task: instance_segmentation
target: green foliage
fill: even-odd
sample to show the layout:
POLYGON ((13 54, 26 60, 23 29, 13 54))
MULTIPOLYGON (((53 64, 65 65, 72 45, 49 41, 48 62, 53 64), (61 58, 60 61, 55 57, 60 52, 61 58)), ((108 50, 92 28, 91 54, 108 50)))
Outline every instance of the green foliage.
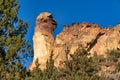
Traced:
POLYGON ((51 53, 50 58, 47 62, 46 65, 46 69, 44 70, 44 74, 46 79, 44 80, 56 80, 57 78, 57 72, 58 74, 57 70, 54 65, 54 60, 52 59, 53 57, 53 53, 52 55, 51 53))
POLYGON ((120 72, 120 51, 118 50, 113 50, 109 52, 108 55, 107 60, 111 61, 116 62, 115 68, 117 68, 115 70, 117 71, 115 72, 120 72))
POLYGON ((120 63, 119 61, 116 65, 116 71, 119 72, 120 72, 120 63))
POLYGON ((30 44, 26 42, 26 38, 25 40, 24 37, 27 31, 28 25, 22 21, 23 20, 17 17, 18 11, 20 6, 17 0, 0 0, 0 79, 5 80, 23 80, 24 78, 24 74, 22 73, 26 71, 25 70, 22 64, 21 63, 22 58, 21 60, 20 56, 21 54, 24 55, 28 54, 31 49, 30 44))
POLYGON ((47 62, 46 65, 46 69, 42 70, 39 68, 41 66, 38 64, 38 60, 36 60, 36 66, 33 70, 28 72, 27 74, 30 74, 26 76, 25 80, 58 80, 57 77, 57 73, 58 73, 56 68, 54 66, 54 60, 52 58, 53 55, 51 54, 50 58, 47 62))
POLYGON ((112 51, 108 51, 107 54, 107 60, 111 62, 117 62, 119 60, 120 56, 120 51, 116 50, 110 50, 112 51))
POLYGON ((27 73, 28 75, 26 76, 26 80, 105 80, 104 78, 97 75, 97 74, 100 70, 100 66, 99 63, 102 59, 97 56, 96 54, 92 57, 88 57, 88 53, 87 51, 83 49, 81 50, 82 49, 77 49, 75 53, 73 54, 69 55, 71 54, 69 54, 69 50, 66 51, 66 56, 70 55, 71 57, 69 60, 68 57, 65 57, 68 59, 66 61, 61 64, 62 66, 63 64, 63 67, 55 68, 54 65, 54 60, 52 58, 53 55, 52 54, 46 64, 46 69, 44 70, 42 70, 38 67, 40 66, 36 61, 36 65, 37 67, 33 69, 34 70, 27 73))
POLYGON ((94 58, 98 56, 89 57, 89 59, 87 55, 88 53, 87 51, 83 49, 84 50, 78 49, 77 49, 75 53, 70 55, 71 59, 64 62, 64 69, 63 67, 60 71, 62 77, 63 77, 67 80, 103 80, 101 77, 97 76, 97 72, 100 70, 100 66, 99 65, 98 60, 94 60, 96 59, 94 58))
POLYGON ((38 60, 37 58, 35 65, 36 63, 36 67, 31 71, 28 71, 26 75, 25 80, 42 80, 41 77, 43 76, 43 72, 42 71, 39 67, 41 65, 38 64, 38 60))
POLYGON ((108 52, 107 50, 107 55, 105 59, 105 61, 103 61, 103 62, 107 68, 110 68, 105 72, 103 73, 106 75, 102 75, 108 79, 106 80, 119 80, 120 78, 119 74, 120 76, 120 51, 118 50, 109 50, 108 52))

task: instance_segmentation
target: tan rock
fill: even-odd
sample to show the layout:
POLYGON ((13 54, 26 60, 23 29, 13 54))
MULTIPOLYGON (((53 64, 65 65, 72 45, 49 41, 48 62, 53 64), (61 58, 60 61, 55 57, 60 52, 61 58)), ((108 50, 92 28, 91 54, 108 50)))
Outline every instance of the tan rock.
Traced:
POLYGON ((113 28, 109 28, 105 29, 106 28, 101 28, 99 25, 95 24, 91 24, 84 22, 86 23, 76 24, 71 25, 73 26, 65 27, 64 29, 61 33, 57 35, 55 42, 55 44, 59 44, 60 45, 56 47, 58 48, 57 51, 54 47, 54 52, 59 55, 58 59, 56 59, 55 64, 56 62, 57 66, 59 66, 58 64, 60 63, 57 63, 65 60, 63 57, 63 56, 65 57, 66 55, 65 50, 67 50, 67 47, 70 51, 69 54, 74 54, 74 53, 78 47, 80 45, 87 50, 88 50, 91 55, 93 55, 96 51, 98 55, 102 55, 106 56, 105 54, 107 50, 119 49, 120 51, 120 25, 117 25, 117 26, 113 28))
POLYGON ((33 61, 29 67, 30 71, 31 70, 35 67, 35 63, 38 58, 38 64, 40 64, 40 68, 43 69, 46 67, 46 62, 48 59, 52 51, 52 50, 54 43, 54 38, 52 34, 54 30, 56 27, 56 23, 51 16, 52 16, 50 13, 46 12, 42 13, 37 17, 36 23, 35 30, 33 37, 34 49, 34 56, 33 61))
POLYGON ((52 16, 52 14, 48 12, 44 12, 40 13, 41 14, 37 17, 37 21, 39 19, 45 18, 43 19, 46 19, 52 16))
MULTIPOLYGON (((61 61, 65 61, 67 56, 66 55, 66 51, 69 50, 69 54, 74 54, 74 53, 79 46, 80 45, 84 48, 89 51, 90 55, 93 55, 95 51, 99 55, 103 55, 105 56, 106 51, 109 50, 116 49, 120 50, 120 24, 113 28, 109 28, 105 29, 106 28, 101 28, 99 25, 95 24, 90 24, 86 22, 80 24, 76 23, 75 23, 70 26, 66 25, 62 32, 61 33, 57 35, 56 39, 54 41, 54 38, 52 34, 57 25, 55 20, 52 17, 51 13, 45 12, 43 13, 42 13, 37 17, 36 22, 35 30, 33 38, 34 46, 34 57, 33 61, 30 66, 30 67, 28 68, 32 70, 35 66, 35 62, 37 58, 38 59, 38 63, 41 64, 40 67, 42 69, 44 69, 46 65, 46 61, 47 61, 52 51, 53 51, 53 58, 55 62, 54 66, 55 65, 57 67, 61 66, 60 63, 61 61)), ((68 56, 69 58, 69 55, 68 56)))

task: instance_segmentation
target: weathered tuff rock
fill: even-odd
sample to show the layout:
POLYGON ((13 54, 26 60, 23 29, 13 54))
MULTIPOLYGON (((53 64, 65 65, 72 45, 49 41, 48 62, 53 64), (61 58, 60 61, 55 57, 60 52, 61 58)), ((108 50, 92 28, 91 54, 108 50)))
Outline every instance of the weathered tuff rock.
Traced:
POLYGON ((98 55, 103 55, 105 56, 106 51, 109 50, 116 49, 120 50, 120 24, 113 28, 101 28, 99 25, 95 24, 90 24, 86 22, 80 24, 76 23, 75 23, 70 26, 66 25, 61 33, 57 35, 56 40, 53 39, 52 33, 54 30, 56 26, 56 22, 53 19, 51 14, 49 13, 41 13, 40 16, 38 16, 36 24, 35 31, 33 38, 34 44, 34 59, 31 65, 30 64, 30 68, 31 70, 34 66, 35 68, 35 64, 34 64, 37 58, 39 59, 39 65, 40 63, 42 67, 40 68, 45 68, 45 63, 49 57, 51 52, 53 51, 53 56, 55 63, 54 65, 57 67, 59 66, 60 61, 62 61, 66 60, 66 50, 68 49, 70 50, 69 54, 74 54, 75 51, 78 47, 80 45, 87 50, 88 50, 91 55, 95 52, 97 52, 98 55))
POLYGON ((90 55, 93 55, 96 51, 98 55, 101 55, 106 56, 105 54, 107 50, 111 50, 116 49, 120 50, 120 24, 113 28, 101 28, 99 25, 95 24, 90 24, 86 22, 83 23, 79 24, 76 23, 70 26, 67 25, 65 26, 63 31, 59 34, 58 34, 54 43, 55 44, 54 51, 55 55, 59 55, 57 59, 56 57, 55 64, 57 66, 59 66, 59 62, 65 60, 66 58, 65 52, 68 48, 70 50, 69 54, 74 54, 74 53, 79 46, 80 45, 84 48, 89 51, 90 55))
POLYGON ((40 63, 40 68, 43 69, 45 68, 46 62, 50 55, 53 47, 52 47, 54 43, 54 38, 52 34, 54 30, 56 27, 56 21, 54 21, 51 14, 47 12, 44 12, 42 13, 37 17, 36 22, 35 30, 33 38, 34 46, 34 55, 33 62, 30 64, 29 69, 31 70, 35 67, 35 63, 37 59, 38 61, 39 65, 40 63))

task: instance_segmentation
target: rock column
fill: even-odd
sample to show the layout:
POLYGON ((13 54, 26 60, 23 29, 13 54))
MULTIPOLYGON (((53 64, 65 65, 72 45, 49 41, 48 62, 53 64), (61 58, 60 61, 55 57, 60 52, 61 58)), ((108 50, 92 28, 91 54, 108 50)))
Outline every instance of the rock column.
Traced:
POLYGON ((29 69, 31 70, 36 66, 35 64, 36 60, 38 60, 38 64, 40 64, 40 68, 43 69, 46 67, 46 62, 48 59, 52 51, 54 42, 54 38, 52 34, 53 34, 54 29, 55 29, 57 24, 56 23, 56 22, 53 18, 51 14, 47 12, 44 12, 42 13, 37 17, 36 22, 35 31, 33 36, 34 50, 34 55, 33 62, 30 64, 29 69))

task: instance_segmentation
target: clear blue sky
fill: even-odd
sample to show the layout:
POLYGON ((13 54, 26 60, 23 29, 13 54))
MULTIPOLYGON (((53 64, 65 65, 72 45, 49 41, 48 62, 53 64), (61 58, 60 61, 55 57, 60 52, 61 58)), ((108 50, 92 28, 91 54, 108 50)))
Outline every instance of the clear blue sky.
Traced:
POLYGON ((96 23, 103 27, 107 27, 111 25, 114 26, 120 23, 120 0, 19 0, 19 1, 21 5, 19 12, 19 17, 23 18, 23 20, 28 22, 29 26, 28 32, 26 37, 28 38, 31 43, 32 43, 32 38, 34 31, 35 22, 36 18, 39 14, 39 13, 44 12, 48 12, 52 13, 55 20, 57 21, 58 25, 56 30, 55 31, 54 35, 58 33, 63 29, 63 25, 68 24, 72 24, 74 22, 78 22, 80 23, 86 21, 92 23, 96 23))

